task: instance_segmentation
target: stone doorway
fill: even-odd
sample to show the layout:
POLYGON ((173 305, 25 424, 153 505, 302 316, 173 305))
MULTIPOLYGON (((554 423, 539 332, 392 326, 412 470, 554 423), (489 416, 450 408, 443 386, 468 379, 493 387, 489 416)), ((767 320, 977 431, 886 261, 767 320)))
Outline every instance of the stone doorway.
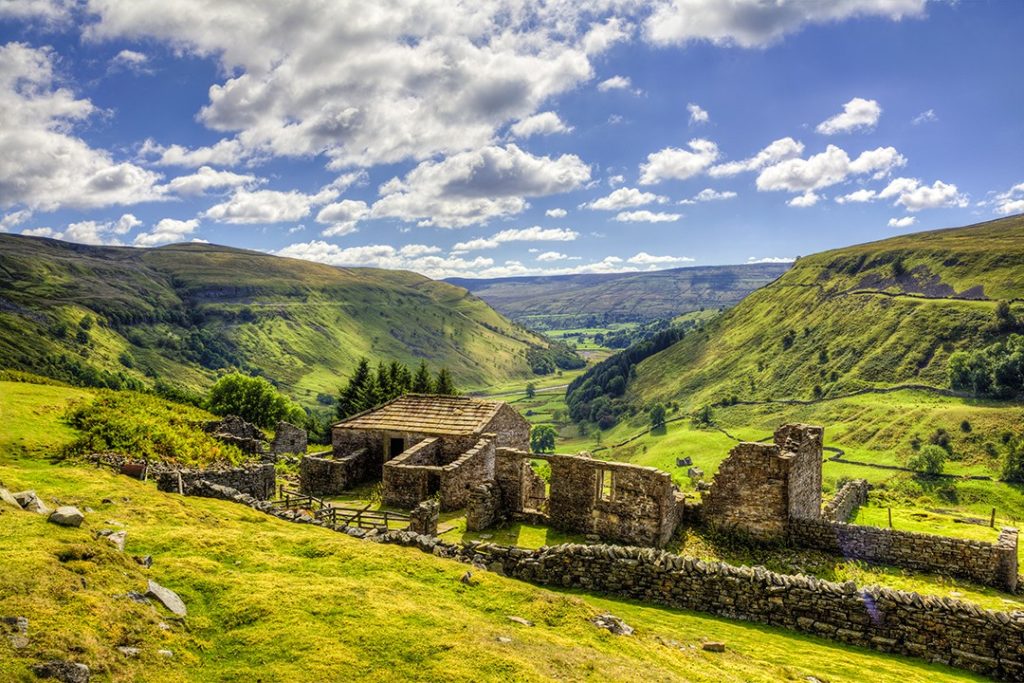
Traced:
POLYGON ((405 440, 402 438, 389 438, 388 460, 393 459, 405 451, 405 440))

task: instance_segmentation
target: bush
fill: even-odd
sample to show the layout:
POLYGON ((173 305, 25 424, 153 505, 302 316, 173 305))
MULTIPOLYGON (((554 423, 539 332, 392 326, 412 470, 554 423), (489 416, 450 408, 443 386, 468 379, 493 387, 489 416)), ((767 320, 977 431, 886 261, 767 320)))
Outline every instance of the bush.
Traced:
POLYGON ((538 453, 549 453, 554 451, 555 447, 556 432, 553 426, 547 425, 541 425, 533 428, 531 432, 530 440, 531 450, 538 453))
POLYGON ((959 351, 952 354, 949 359, 948 370, 950 384, 953 389, 970 392, 980 396, 991 396, 1001 398, 1012 398, 1024 393, 1024 336, 1017 334, 1011 334, 1005 340, 971 352, 959 351))
POLYGON ((280 393, 265 378, 248 376, 238 373, 231 373, 220 378, 209 391, 206 402, 206 408, 216 415, 236 415, 260 427, 271 428, 280 420, 301 424, 305 422, 305 412, 280 393))
POLYGON ((939 446, 932 444, 925 446, 908 460, 908 467, 917 472, 930 475, 936 475, 942 473, 948 455, 947 451, 939 446))
POLYGON ((649 414, 651 426, 655 428, 664 427, 666 418, 666 409, 664 405, 659 403, 650 408, 649 414))
POLYGON ((1002 479, 1009 482, 1024 483, 1024 437, 1019 437, 1011 440, 1008 444, 1008 452, 1002 475, 1002 479))

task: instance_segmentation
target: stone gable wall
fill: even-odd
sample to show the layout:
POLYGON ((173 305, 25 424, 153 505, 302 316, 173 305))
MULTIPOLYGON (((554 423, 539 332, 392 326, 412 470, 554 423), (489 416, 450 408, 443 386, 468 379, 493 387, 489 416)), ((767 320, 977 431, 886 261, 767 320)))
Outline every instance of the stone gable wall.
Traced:
POLYGON ((848 522, 857 508, 866 503, 868 499, 869 485, 867 481, 863 479, 848 481, 824 507, 822 513, 822 518, 827 521, 836 522, 848 522))
POLYGON ((193 495, 192 491, 202 486, 201 482, 232 488, 260 500, 268 500, 275 496, 276 480, 276 472, 272 463, 224 469, 192 470, 182 470, 161 472, 157 477, 157 487, 159 491, 179 493, 179 480, 181 491, 186 495, 193 495))
POLYGON ((306 430, 300 428, 287 422, 282 421, 277 424, 275 432, 275 436, 269 450, 270 454, 278 456, 289 454, 302 454, 306 452, 308 443, 306 430))
POLYGON ((513 408, 506 404, 502 404, 496 414, 480 432, 494 434, 494 440, 497 447, 502 448, 510 448, 529 452, 530 447, 529 442, 531 428, 530 423, 513 408))
POLYGON ((799 424, 786 424, 779 428, 774 435, 775 443, 783 453, 790 456, 788 475, 787 510, 789 518, 806 519, 819 519, 821 514, 822 494, 822 451, 824 431, 821 427, 799 424))
POLYGON ((442 467, 440 501, 442 510, 449 511, 466 507, 473 489, 485 481, 493 479, 495 463, 495 446, 493 438, 489 435, 478 440, 476 444, 453 462, 442 467))
POLYGON ((791 540, 794 544, 825 551, 847 558, 897 566, 920 571, 936 572, 969 579, 985 585, 998 587, 1012 592, 1016 588, 1018 575, 1017 560, 1017 529, 1004 528, 995 543, 903 531, 820 520, 792 520, 790 528, 791 540))
POLYGON ((341 458, 325 457, 321 455, 304 456, 300 462, 300 492, 318 497, 338 495, 346 490, 371 479, 375 469, 375 459, 366 449, 360 449, 341 458))

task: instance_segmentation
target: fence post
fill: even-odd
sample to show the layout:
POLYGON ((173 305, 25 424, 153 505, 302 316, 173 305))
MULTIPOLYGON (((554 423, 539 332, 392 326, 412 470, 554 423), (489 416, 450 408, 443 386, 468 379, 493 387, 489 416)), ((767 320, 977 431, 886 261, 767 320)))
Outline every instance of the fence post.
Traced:
POLYGON ((888 510, 888 519, 889 529, 893 528, 892 515, 891 507, 889 507, 888 510))
POLYGON ((990 527, 994 528, 995 524, 996 509, 997 508, 993 507, 991 512, 990 527))

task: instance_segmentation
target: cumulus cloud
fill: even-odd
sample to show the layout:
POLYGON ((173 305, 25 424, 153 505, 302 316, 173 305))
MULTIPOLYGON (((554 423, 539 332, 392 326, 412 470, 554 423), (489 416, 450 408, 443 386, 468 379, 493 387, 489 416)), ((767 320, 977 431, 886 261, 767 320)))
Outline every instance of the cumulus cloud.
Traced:
POLYGON ((549 217, 556 218, 561 218, 566 217, 568 213, 565 209, 559 208, 553 208, 545 211, 545 215, 549 217))
POLYGON ((649 254, 645 252, 640 252, 626 260, 627 262, 636 265, 667 265, 694 262, 694 259, 689 257, 663 256, 657 256, 649 254))
POLYGON ((580 207, 599 210, 616 211, 626 208, 641 206, 653 203, 665 203, 669 198, 649 192, 645 192, 635 188, 624 188, 615 189, 608 195, 584 204, 580 207))
POLYGON ((632 25, 624 19, 619 17, 610 17, 602 23, 593 23, 583 38, 582 47, 588 55, 600 54, 616 43, 627 40, 632 32, 632 25))
POLYGON ((861 189, 848 194, 836 197, 835 201, 840 204, 853 203, 862 203, 869 202, 875 199, 877 193, 873 190, 867 189, 861 189))
POLYGON ((32 215, 32 212, 28 210, 18 210, 0 217, 0 232, 5 232, 29 219, 32 215))
POLYGON ((631 88, 631 79, 620 75, 616 75, 600 82, 597 86, 597 89, 602 92, 606 92, 612 90, 627 89, 631 88))
POLYGON ((707 172, 713 177, 723 177, 736 175, 743 172, 760 170, 765 167, 776 164, 782 161, 799 157, 804 152, 804 145, 790 137, 786 137, 774 141, 752 157, 739 161, 727 162, 713 166, 707 172))
POLYGON ((709 115, 707 111, 703 109, 698 105, 690 102, 687 106, 690 115, 689 118, 690 125, 707 123, 709 120, 709 115))
POLYGON ((27 236, 52 237, 55 237, 56 234, 54 230, 48 227, 39 227, 35 228, 23 229, 20 234, 27 236))
POLYGON ((57 232, 47 228, 39 228, 31 232, 25 231, 21 234, 31 234, 91 245, 119 245, 123 244, 120 238, 143 223, 132 214, 124 214, 115 221, 103 221, 89 220, 70 223, 62 232, 57 232))
POLYGON ((161 220, 154 226, 152 231, 138 234, 133 241, 134 246, 148 247, 184 241, 186 237, 195 231, 199 225, 199 219, 181 220, 166 218, 161 220))
POLYGON ((501 244, 511 242, 533 242, 554 241, 559 242, 574 241, 579 237, 579 233, 573 230, 556 228, 543 228, 539 226, 535 226, 528 228, 503 230, 488 238, 480 238, 456 243, 452 249, 452 253, 496 248, 501 244))
POLYGON ((265 181, 253 175, 238 174, 227 171, 217 171, 208 166, 202 166, 193 174, 176 177, 166 185, 166 189, 175 194, 182 195, 200 195, 209 190, 224 189, 239 187, 252 187, 265 181))
POLYGON ((502 147, 492 146, 453 155, 439 161, 423 161, 402 179, 395 178, 380 187, 381 198, 372 206, 372 216, 397 218, 406 221, 417 221, 419 225, 443 227, 462 227, 485 222, 492 218, 518 214, 527 207, 526 197, 551 195, 577 189, 590 180, 590 168, 575 155, 567 154, 555 158, 534 156, 512 144, 502 147))
POLYGON ((71 7, 75 4, 75 0, 1 0, 0 5, 0 19, 33 20, 38 20, 48 23, 57 23, 69 19, 71 7))
POLYGON ((246 154, 244 147, 240 141, 232 139, 224 139, 210 146, 205 146, 191 149, 175 144, 168 146, 164 146, 148 138, 141 146, 139 152, 140 158, 160 166, 200 167, 205 165, 224 166, 233 166, 241 162, 246 154))
POLYGON ((937 121, 939 120, 933 109, 929 109, 917 115, 912 121, 914 126, 937 121))
POLYGON ((756 184, 760 191, 780 191, 803 192, 820 189, 842 182, 852 175, 870 175, 874 178, 884 177, 894 168, 904 165, 907 160, 891 146, 863 152, 856 159, 851 160, 845 150, 830 144, 825 151, 805 159, 799 158, 786 160, 765 168, 759 173, 756 184))
POLYGON ((613 219, 619 222, 646 222, 651 223, 670 222, 674 222, 682 218, 682 214, 663 212, 652 212, 648 210, 640 210, 636 211, 626 211, 618 213, 613 219))
POLYGON ((879 120, 882 110, 877 101, 856 97, 842 105, 844 111, 820 123, 815 129, 819 134, 831 135, 873 128, 879 120))
POLYGON ((1004 215, 1020 213, 1024 212, 1024 182, 1014 186, 1005 192, 996 194, 994 199, 995 209, 996 213, 1004 215))
POLYGON ((894 179, 882 190, 877 195, 877 199, 884 199, 895 198, 894 206, 904 206, 908 211, 915 212, 925 209, 948 207, 965 207, 969 204, 967 196, 959 191, 956 185, 937 180, 930 186, 924 185, 917 179, 901 177, 894 179))
POLYGON ((808 190, 803 194, 790 199, 787 203, 787 205, 798 208, 806 208, 816 205, 822 198, 822 196, 810 190, 808 190))
POLYGON ((97 111, 90 101, 76 98, 68 88, 58 87, 55 77, 52 52, 45 48, 36 49, 22 43, 13 42, 0 46, 0 151, 0 210, 19 206, 34 210, 52 211, 62 208, 94 208, 115 205, 126 205, 161 199, 161 192, 156 186, 160 175, 130 163, 115 161, 109 153, 91 147, 71 131, 97 111))
POLYGON ((130 71, 136 73, 149 73, 148 65, 149 61, 148 56, 140 52, 128 49, 123 49, 110 60, 110 67, 111 71, 130 71))
POLYGON ((241 224, 278 223, 294 221, 301 219, 308 215, 313 207, 333 199, 338 195, 336 190, 326 189, 314 195, 306 194, 296 191, 259 190, 254 191, 239 189, 227 200, 211 207, 204 212, 203 216, 222 223, 241 224))
POLYGON ((568 260, 572 259, 574 260, 579 258, 577 257, 571 257, 563 253, 555 251, 548 251, 539 254, 536 258, 537 261, 542 262, 551 262, 568 260))
POLYGON ((754 257, 752 256, 747 258, 747 264, 776 263, 790 263, 796 260, 792 257, 754 257))
POLYGON ((317 214, 316 221, 323 224, 331 224, 321 234, 326 237, 346 235, 356 231, 358 222, 369 215, 370 209, 366 202, 357 200, 346 199, 341 201, 324 206, 317 214))
POLYGON ((644 31, 648 40, 657 45, 682 44, 691 41, 708 41, 718 45, 751 48, 763 47, 779 41, 786 35, 797 31, 805 25, 837 22, 854 17, 868 16, 899 20, 903 18, 924 16, 926 0, 816 0, 808 2, 764 2, 760 0, 734 0, 727 2, 716 0, 672 0, 660 4, 644 23, 644 31))
POLYGON ((548 111, 533 115, 517 122, 510 127, 511 133, 516 137, 525 139, 537 135, 549 135, 559 133, 570 133, 574 128, 566 125, 555 112, 548 111))
POLYGON ((889 219, 888 224, 889 227, 899 228, 903 228, 911 226, 915 224, 917 219, 913 216, 905 216, 898 218, 893 218, 889 219))
POLYGON ((670 179, 684 180, 698 174, 708 168, 718 157, 718 147, 714 142, 704 139, 697 138, 688 142, 689 150, 674 148, 666 148, 648 155, 647 162, 640 166, 641 176, 639 181, 641 185, 655 184, 670 179))
POLYGON ((737 193, 733 191, 717 191, 711 188, 706 188, 697 194, 691 199, 685 199, 678 202, 681 204, 692 204, 702 202, 719 201, 731 199, 737 197, 737 193))

